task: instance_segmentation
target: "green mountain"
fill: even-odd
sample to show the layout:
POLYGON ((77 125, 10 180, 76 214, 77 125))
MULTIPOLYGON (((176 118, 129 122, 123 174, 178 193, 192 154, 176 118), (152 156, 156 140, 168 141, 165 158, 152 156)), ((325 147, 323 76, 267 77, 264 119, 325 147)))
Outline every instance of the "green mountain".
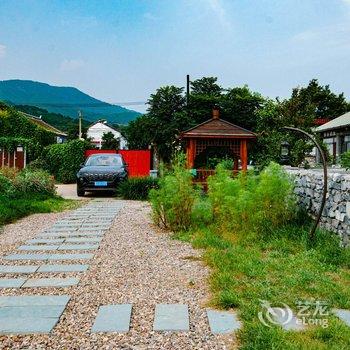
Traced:
POLYGON ((73 87, 60 87, 54 86, 44 83, 26 80, 5 80, 0 82, 0 99, 15 105, 30 105, 46 109, 47 111, 64 115, 75 119, 78 115, 79 109, 82 113, 84 118, 90 121, 95 121, 100 119, 104 119, 113 124, 125 124, 137 117, 140 113, 116 105, 112 105, 94 98, 73 87))

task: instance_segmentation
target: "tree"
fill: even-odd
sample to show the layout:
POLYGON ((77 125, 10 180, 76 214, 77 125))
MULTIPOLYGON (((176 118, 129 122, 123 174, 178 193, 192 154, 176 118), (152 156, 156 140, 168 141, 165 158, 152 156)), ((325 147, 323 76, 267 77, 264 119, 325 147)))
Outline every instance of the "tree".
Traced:
POLYGON ((289 118, 291 125, 297 126, 308 127, 314 126, 314 120, 320 118, 333 119, 345 113, 350 110, 350 105, 346 100, 343 93, 337 95, 331 91, 329 85, 321 86, 317 79, 312 79, 309 83, 307 87, 298 87, 293 89, 290 99, 283 100, 281 103, 281 113, 287 118, 289 118))
POLYGON ((107 150, 115 150, 119 149, 120 145, 120 140, 114 136, 115 135, 111 132, 106 132, 108 133, 104 133, 102 137, 102 149, 107 150))
POLYGON ((223 88, 217 84, 217 77, 203 77, 203 78, 195 80, 191 83, 191 92, 189 97, 189 101, 188 112, 192 120, 194 125, 205 121, 211 118, 212 114, 212 108, 221 106, 223 88))
POLYGON ((154 139, 154 135, 153 130, 154 126, 153 119, 147 114, 138 117, 134 120, 130 121, 128 125, 122 128, 122 132, 126 137, 128 141, 128 145, 129 149, 140 149, 138 150, 147 149, 153 143, 154 139))
POLYGON ((159 158, 164 161, 169 162, 178 142, 178 137, 181 131, 192 125, 187 115, 184 111, 186 99, 183 95, 183 88, 172 86, 166 86, 158 89, 155 93, 151 95, 148 101, 149 106, 147 115, 139 117, 125 128, 125 133, 129 143, 129 148, 147 148, 151 143, 155 146, 157 150, 159 158))
POLYGON ((226 120, 245 128, 249 130, 255 131, 257 127, 257 112, 263 107, 266 102, 265 98, 260 94, 252 91, 246 86, 228 89, 225 95, 223 95, 221 103, 222 107, 222 118, 226 119, 226 120))

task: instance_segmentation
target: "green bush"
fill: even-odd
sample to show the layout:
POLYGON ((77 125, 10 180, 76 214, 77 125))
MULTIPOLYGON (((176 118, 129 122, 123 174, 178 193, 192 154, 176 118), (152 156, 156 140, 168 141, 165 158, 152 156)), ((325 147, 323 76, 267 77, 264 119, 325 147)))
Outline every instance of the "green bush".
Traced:
POLYGON ((153 217, 156 224, 175 231, 185 230, 190 227, 192 218, 192 211, 194 203, 198 195, 197 191, 193 187, 191 173, 184 167, 184 156, 179 155, 173 162, 173 169, 164 176, 159 179, 159 189, 152 189, 150 192, 150 196, 153 212, 153 217))
POLYGON ((220 165, 217 168, 216 174, 208 179, 208 195, 212 205, 214 219, 222 229, 238 232, 259 232, 270 231, 286 223, 294 217, 296 212, 296 201, 293 192, 293 184, 288 174, 284 171, 282 167, 275 163, 272 163, 258 175, 241 173, 237 178, 232 178, 230 173, 220 165))
POLYGON ((0 174, 0 194, 5 195, 5 196, 9 193, 13 191, 13 186, 12 181, 1 173, 0 174))
POLYGON ((90 142, 83 140, 75 140, 62 144, 56 144, 46 147, 43 156, 43 160, 45 165, 45 169, 49 171, 55 178, 58 182, 67 183, 74 183, 76 180, 76 174, 85 159, 85 150, 91 148, 90 142))
POLYGON ((340 157, 340 163, 342 167, 348 170, 350 169, 350 151, 343 153, 340 157))
POLYGON ((149 177, 141 177, 139 178, 131 178, 119 184, 117 190, 118 195, 125 199, 136 200, 144 200, 148 199, 149 194, 150 190, 158 188, 158 179, 153 178, 149 177))
POLYGON ((29 195, 33 195, 54 196, 56 192, 54 180, 46 171, 40 170, 22 170, 16 177, 13 181, 13 185, 12 196, 19 197, 25 197, 29 195))

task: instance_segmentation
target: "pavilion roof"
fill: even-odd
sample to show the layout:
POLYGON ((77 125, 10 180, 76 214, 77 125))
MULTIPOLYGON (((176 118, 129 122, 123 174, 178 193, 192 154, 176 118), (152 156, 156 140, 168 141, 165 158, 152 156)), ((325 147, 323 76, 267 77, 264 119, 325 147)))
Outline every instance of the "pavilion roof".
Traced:
POLYGON ((222 119, 217 118, 217 119, 212 118, 196 126, 181 133, 181 138, 237 138, 241 139, 250 138, 256 138, 256 134, 248 130, 222 119))

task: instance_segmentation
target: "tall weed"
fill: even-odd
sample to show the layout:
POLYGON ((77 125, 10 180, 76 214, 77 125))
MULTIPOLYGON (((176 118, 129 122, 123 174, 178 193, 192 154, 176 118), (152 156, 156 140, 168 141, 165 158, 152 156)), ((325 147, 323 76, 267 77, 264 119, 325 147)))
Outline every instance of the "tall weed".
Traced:
POLYGON ((160 178, 159 183, 159 189, 152 189, 149 195, 153 210, 153 217, 155 222, 160 226, 176 231, 186 230, 191 226, 192 214, 192 209, 196 199, 198 198, 198 193, 193 186, 192 181, 192 177, 189 171, 185 167, 185 159, 183 155, 177 155, 173 162, 173 168, 160 178))
POLYGON ((251 173, 241 173, 236 178, 232 178, 230 174, 220 164, 217 168, 216 174, 208 179, 208 195, 212 205, 214 218, 218 225, 224 230, 249 233, 265 232, 280 226, 286 223, 294 217, 296 212, 296 201, 293 192, 293 185, 287 173, 278 164, 272 163, 258 175, 251 173))

